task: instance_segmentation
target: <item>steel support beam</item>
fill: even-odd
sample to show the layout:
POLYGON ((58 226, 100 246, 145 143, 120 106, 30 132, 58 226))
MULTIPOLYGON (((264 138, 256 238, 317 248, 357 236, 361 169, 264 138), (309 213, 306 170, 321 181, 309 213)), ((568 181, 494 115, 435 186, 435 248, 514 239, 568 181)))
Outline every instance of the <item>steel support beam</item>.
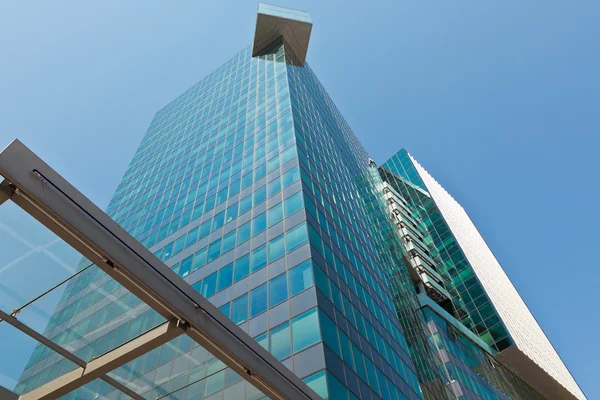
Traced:
POLYGON ((33 400, 56 399, 78 388, 87 384, 95 379, 103 377, 107 373, 128 362, 133 360, 149 351, 162 345, 177 337, 185 332, 185 328, 179 321, 175 322, 171 321, 163 324, 153 329, 91 361, 84 367, 80 367, 73 371, 69 372, 54 380, 45 384, 38 388, 21 396, 20 399, 25 400, 33 400))
MULTIPOLYGON (((86 368, 87 364, 84 360, 60 346, 20 321, 15 317, 0 310, 0 322, 4 321, 45 346, 82 368, 86 368)), ((130 397, 136 400, 143 400, 143 398, 124 385, 109 376, 102 376, 100 378, 122 392, 126 394, 130 397)))
POLYGON ((7 389, 2 386, 0 386, 0 399, 7 400, 17 400, 19 399, 19 395, 7 389))
POLYGON ((8 181, 4 180, 0 181, 0 205, 1 205, 8 200, 9 200, 10 196, 9 194, 10 192, 10 185, 8 181))
POLYGON ((103 212, 19 141, 15 140, 0 155, 0 174, 14 185, 13 201, 139 298, 167 319, 176 319, 184 321, 189 325, 188 335, 269 397, 275 399, 320 399, 318 395, 293 373, 170 269, 103 212))

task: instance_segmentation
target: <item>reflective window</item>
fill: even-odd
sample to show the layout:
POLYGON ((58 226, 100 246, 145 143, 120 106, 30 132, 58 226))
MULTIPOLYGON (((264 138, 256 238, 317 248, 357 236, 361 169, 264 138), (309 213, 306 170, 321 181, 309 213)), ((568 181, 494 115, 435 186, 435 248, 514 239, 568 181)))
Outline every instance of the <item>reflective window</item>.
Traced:
POLYGON ((239 258, 235 261, 234 276, 234 282, 238 281, 249 275, 250 267, 250 254, 246 254, 246 255, 239 258))
POLYGON ((217 291, 220 291, 231 285, 233 281, 233 263, 230 264, 222 268, 218 271, 218 287, 217 291))
POLYGON ((268 226, 270 227, 279 222, 283 219, 283 203, 278 203, 278 204, 274 206, 267 211, 268 226))
POLYGON ((284 200, 284 216, 286 217, 301 209, 303 205, 302 191, 300 191, 295 194, 289 197, 288 199, 284 200))
POLYGON ((288 296, 287 291, 287 274, 283 273, 269 281, 269 307, 272 307, 287 299, 288 296))
POLYGON ((264 284, 251 291, 250 296, 250 317, 253 317, 267 310, 267 286, 268 285, 264 284))
POLYGON ((274 328, 270 332, 270 351, 273 356, 279 360, 284 359, 291 355, 291 338, 290 331, 289 322, 285 322, 285 323, 274 328))
POLYGON ((308 242, 308 234, 306 226, 306 223, 302 223, 291 229, 285 233, 286 247, 287 251, 289 252, 307 242, 308 242))
POLYGON ((273 239, 268 242, 268 262, 270 263, 276 260, 281 257, 285 254, 284 235, 281 235, 273 239))
POLYGON ((238 245, 250 239, 251 235, 251 223, 249 222, 237 228, 237 243, 238 245))
POLYGON ((310 287, 314 284, 313 273, 312 269, 313 269, 311 260, 308 260, 293 268, 289 271, 290 277, 289 281, 290 291, 290 297, 310 287))
POLYGON ((247 320, 248 316, 248 294, 244 294, 244 295, 234 300, 231 304, 231 314, 230 318, 234 323, 239 324, 247 320))
POLYGON ((262 213, 254 218, 252 221, 252 236, 254 236, 261 232, 263 232, 266 228, 266 218, 267 214, 266 213, 262 213))
POLYGON ((208 263, 214 260, 220 256, 221 239, 219 237, 219 239, 215 241, 208 246, 208 250, 206 263, 208 263))
POLYGON ((292 329, 293 349, 294 353, 298 352, 316 343, 321 340, 320 336, 319 321, 316 307, 315 308, 295 318, 291 321, 292 329))
POLYGON ((252 251, 251 264, 251 272, 254 272, 262 268, 267 265, 266 249, 266 245, 264 245, 252 251))

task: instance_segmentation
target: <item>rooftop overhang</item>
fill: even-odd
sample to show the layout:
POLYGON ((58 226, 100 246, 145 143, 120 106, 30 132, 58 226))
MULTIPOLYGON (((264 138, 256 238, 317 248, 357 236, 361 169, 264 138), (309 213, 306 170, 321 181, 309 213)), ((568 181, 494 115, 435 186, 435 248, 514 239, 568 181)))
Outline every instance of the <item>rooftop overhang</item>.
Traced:
POLYGON ((286 56, 286 62, 299 66, 304 66, 310 38, 312 27, 312 23, 307 13, 275 6, 259 3, 252 53, 253 57, 262 55, 268 52, 274 43, 280 39, 284 42, 287 51, 293 53, 286 56))
POLYGON ((542 395, 549 400, 575 400, 578 398, 558 382, 536 363, 532 360, 516 346, 513 345, 494 355, 497 360, 502 363, 542 395))

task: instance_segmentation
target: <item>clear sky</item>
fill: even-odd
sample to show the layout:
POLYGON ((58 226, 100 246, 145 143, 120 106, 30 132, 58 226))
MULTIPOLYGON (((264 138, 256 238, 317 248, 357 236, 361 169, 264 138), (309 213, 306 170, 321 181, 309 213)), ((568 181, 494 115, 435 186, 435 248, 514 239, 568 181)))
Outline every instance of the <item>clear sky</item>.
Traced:
MULTIPOLYGON (((374 159, 380 164, 400 148, 406 147, 467 210, 589 399, 600 398, 598 375, 600 316, 596 303, 600 273, 598 234, 600 198, 598 156, 600 139, 600 2, 591 0, 563 1, 554 0, 454 1, 407 0, 371 1, 279 1, 275 4, 307 10, 315 23, 307 60, 374 159)), ((105 208, 155 112, 252 41, 257 2, 253 1, 136 1, 70 2, 57 1, 0 2, 0 149, 18 137, 98 205, 105 208)))

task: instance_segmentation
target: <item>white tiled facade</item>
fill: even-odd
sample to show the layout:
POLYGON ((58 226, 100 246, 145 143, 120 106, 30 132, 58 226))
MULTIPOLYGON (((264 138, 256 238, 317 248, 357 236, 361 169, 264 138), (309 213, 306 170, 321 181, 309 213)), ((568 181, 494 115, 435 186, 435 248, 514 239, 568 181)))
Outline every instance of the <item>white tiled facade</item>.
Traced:
POLYGON ((522 352, 570 392, 578 399, 585 399, 585 395, 581 390, 531 313, 479 232, 463 208, 410 154, 411 160, 415 166, 420 176, 463 251, 517 346, 522 352))

